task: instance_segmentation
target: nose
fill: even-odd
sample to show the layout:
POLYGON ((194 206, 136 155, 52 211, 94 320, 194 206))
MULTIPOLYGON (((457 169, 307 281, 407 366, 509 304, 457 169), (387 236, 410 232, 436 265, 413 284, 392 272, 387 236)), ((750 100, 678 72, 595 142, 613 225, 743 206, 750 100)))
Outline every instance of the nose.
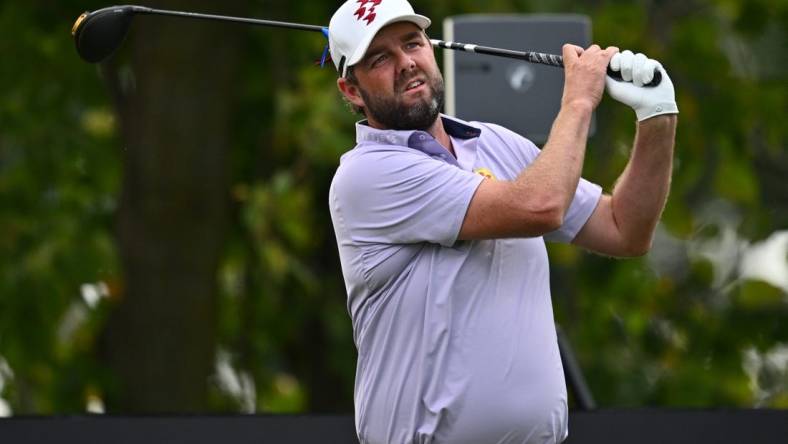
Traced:
POLYGON ((416 68, 416 63, 411 55, 404 51, 400 50, 398 53, 397 61, 400 73, 404 73, 412 70, 416 68))

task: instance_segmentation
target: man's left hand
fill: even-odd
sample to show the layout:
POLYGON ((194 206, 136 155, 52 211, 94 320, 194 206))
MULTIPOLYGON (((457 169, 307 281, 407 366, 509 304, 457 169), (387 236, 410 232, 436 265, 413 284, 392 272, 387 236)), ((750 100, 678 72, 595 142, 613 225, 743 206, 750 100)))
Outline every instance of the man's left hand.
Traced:
POLYGON ((678 110, 675 99, 674 87, 667 73, 658 61, 651 59, 640 53, 634 54, 628 50, 614 55, 610 62, 611 70, 621 73, 622 81, 607 77, 606 82, 607 90, 611 97, 622 103, 627 104, 635 110, 639 122, 655 116, 665 114, 677 114, 678 110), (660 70, 662 77, 660 84, 654 87, 646 86, 653 78, 655 70, 660 70))

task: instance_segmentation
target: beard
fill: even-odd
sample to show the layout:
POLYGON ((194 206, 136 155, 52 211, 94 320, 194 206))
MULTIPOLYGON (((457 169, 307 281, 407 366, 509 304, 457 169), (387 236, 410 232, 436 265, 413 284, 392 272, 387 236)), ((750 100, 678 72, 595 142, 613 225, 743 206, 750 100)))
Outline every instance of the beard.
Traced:
MULTIPOLYGON (((401 97, 396 94, 389 96, 370 94, 363 89, 359 88, 360 92, 365 104, 365 110, 368 115, 388 129, 399 130, 427 130, 435 121, 443 108, 445 91, 442 75, 438 71, 434 76, 424 73, 426 78, 425 82, 429 91, 428 97, 421 97, 415 104, 407 105, 402 102, 401 97)), ((404 91, 407 85, 416 75, 401 76, 395 84, 395 91, 404 91)))

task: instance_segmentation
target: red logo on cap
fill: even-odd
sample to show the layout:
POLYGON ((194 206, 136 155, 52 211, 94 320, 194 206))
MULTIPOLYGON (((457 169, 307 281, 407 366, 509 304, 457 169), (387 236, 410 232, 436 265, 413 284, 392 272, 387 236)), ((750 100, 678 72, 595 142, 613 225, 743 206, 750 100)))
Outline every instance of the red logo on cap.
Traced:
POLYGON ((357 20, 362 20, 366 21, 368 25, 372 23, 376 17, 375 8, 384 0, 356 0, 360 5, 358 9, 354 14, 357 18, 357 20))

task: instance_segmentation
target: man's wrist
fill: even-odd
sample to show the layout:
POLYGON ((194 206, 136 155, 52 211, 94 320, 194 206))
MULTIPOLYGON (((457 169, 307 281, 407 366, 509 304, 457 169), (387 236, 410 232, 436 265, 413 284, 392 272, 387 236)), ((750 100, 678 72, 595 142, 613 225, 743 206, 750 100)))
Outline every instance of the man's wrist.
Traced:
POLYGON ((569 112, 575 114, 584 115, 584 114, 589 116, 592 114, 595 107, 594 103, 590 100, 584 99, 577 99, 575 100, 562 102, 561 109, 569 112))
POLYGON ((638 127, 645 128, 652 128, 657 129, 661 127, 668 127, 675 126, 677 122, 678 113, 673 113, 665 114, 659 114, 651 116, 643 120, 637 122, 638 127))
POLYGON ((656 116, 670 114, 677 115, 679 111, 675 102, 664 102, 641 107, 635 109, 638 121, 643 121, 656 116))

